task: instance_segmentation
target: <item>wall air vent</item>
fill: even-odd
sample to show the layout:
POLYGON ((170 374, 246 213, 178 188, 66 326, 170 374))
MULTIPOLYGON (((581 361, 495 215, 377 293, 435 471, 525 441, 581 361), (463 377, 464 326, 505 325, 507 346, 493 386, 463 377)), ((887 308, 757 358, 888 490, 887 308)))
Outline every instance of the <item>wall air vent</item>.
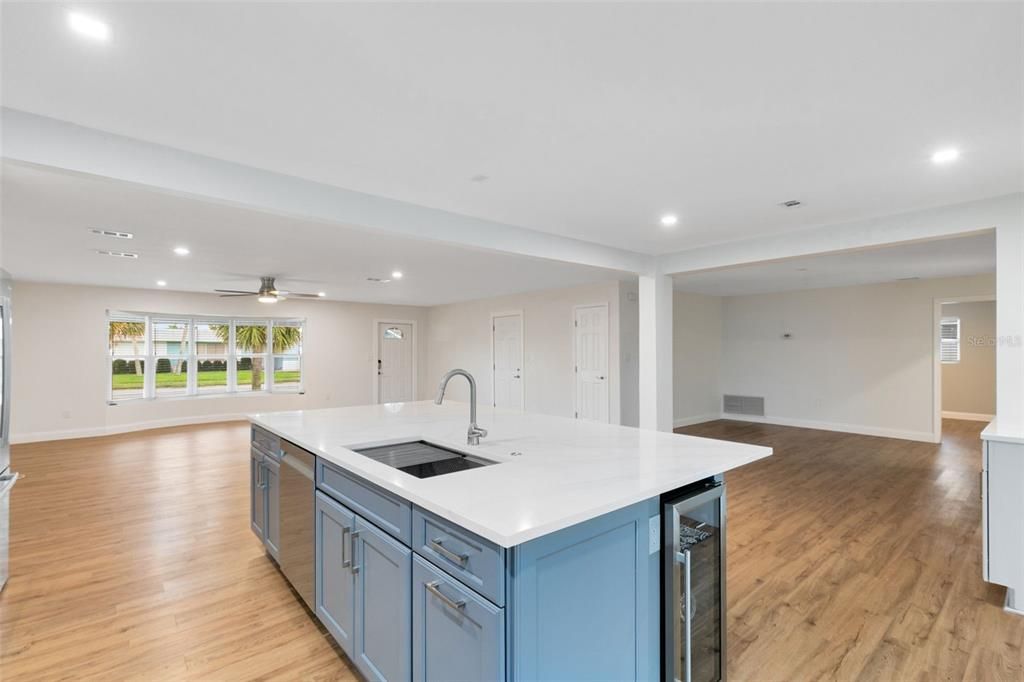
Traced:
POLYGON ((366 280, 373 283, 387 283, 392 282, 390 278, 367 277, 366 280))
POLYGON ((119 258, 138 259, 139 255, 135 253, 119 251, 101 250, 96 250, 96 253, 102 255, 119 258))
POLYGON ((134 233, 109 230, 90 228, 89 232, 96 235, 121 239, 134 239, 134 233))
POLYGON ((727 394, 723 396, 723 413, 730 414, 754 416, 765 416, 764 403, 764 397, 729 395, 727 394))
POLYGON ((794 208, 800 206, 803 202, 793 199, 795 200, 788 200, 780 203, 779 206, 786 208, 794 208))

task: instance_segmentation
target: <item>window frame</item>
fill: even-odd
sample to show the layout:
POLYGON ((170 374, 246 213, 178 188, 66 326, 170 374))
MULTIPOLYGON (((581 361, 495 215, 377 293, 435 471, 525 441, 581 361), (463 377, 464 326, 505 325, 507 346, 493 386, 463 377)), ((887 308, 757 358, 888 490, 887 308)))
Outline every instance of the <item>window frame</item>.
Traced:
POLYGON ((302 318, 280 318, 240 316, 188 315, 108 310, 106 318, 108 339, 107 360, 108 371, 107 390, 107 401, 109 405, 140 400, 178 400, 198 397, 213 398, 277 393, 300 395, 304 394, 304 341, 306 320, 302 318), (114 353, 115 346, 109 340, 110 323, 118 321, 145 321, 145 335, 142 355, 121 356, 114 353), (113 395, 113 363, 118 360, 143 361, 143 389, 141 396, 123 397, 113 395), (156 395, 156 364, 159 359, 173 359, 183 358, 187 375, 185 392, 168 395, 156 395), (154 336, 157 323, 164 321, 183 322, 189 324, 187 353, 172 356, 167 353, 158 353, 154 336), (198 331, 199 325, 224 324, 228 326, 228 337, 223 354, 199 353, 198 331), (202 392, 199 386, 199 362, 225 360, 227 369, 224 391, 202 392), (262 389, 238 391, 237 366, 241 358, 262 358, 264 369, 262 389), (236 326, 258 326, 265 325, 267 342, 263 352, 248 353, 239 351, 236 345, 236 326), (287 388, 275 390, 273 373, 275 357, 298 358, 299 380, 297 384, 286 384, 287 388), (300 341, 294 352, 275 354, 273 346, 274 325, 299 327, 300 341))
POLYGON ((939 356, 940 364, 959 364, 961 360, 961 348, 962 326, 960 317, 944 317, 940 319, 939 332, 939 356), (943 336, 943 328, 951 325, 955 325, 956 333, 956 337, 948 339, 943 336), (950 346, 955 354, 955 359, 946 359, 946 350, 950 346))

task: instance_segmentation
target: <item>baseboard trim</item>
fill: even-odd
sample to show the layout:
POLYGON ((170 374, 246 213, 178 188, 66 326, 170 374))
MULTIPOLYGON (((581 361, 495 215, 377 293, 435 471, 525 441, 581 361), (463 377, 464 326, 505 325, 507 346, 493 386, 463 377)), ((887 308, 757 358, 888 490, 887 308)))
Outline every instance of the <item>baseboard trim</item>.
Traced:
POLYGON ((674 421, 673 428, 679 428, 716 420, 721 418, 721 414, 708 414, 704 415, 676 418, 674 421))
POLYGON ((1024 616, 1024 612, 1013 605, 1015 601, 1014 594, 1014 590, 1008 588, 1005 600, 1004 601, 1004 610, 1008 613, 1020 616, 1024 616))
POLYGON ((85 438, 99 437, 169 427, 210 423, 245 420, 247 415, 240 413, 231 413, 216 415, 204 415, 164 419, 113 425, 83 429, 73 429, 15 434, 11 435, 11 444, 17 444, 85 438))
POLYGON ((943 410, 942 413, 942 418, 987 422, 991 422, 995 419, 995 415, 989 414, 975 413, 948 411, 943 410))
POLYGON ((812 429, 907 440, 932 443, 939 442, 934 433, 928 432, 919 432, 859 425, 777 417, 762 417, 722 413, 719 418, 723 419, 812 429))

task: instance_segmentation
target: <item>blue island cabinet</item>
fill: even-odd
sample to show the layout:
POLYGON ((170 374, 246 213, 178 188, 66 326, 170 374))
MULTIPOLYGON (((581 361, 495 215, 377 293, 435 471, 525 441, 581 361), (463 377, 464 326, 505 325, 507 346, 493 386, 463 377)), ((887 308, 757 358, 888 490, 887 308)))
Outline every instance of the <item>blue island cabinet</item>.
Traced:
POLYGON ((656 497, 506 549, 323 461, 317 461, 316 526, 316 615, 365 677, 371 680, 431 680, 451 682, 458 680, 656 680, 660 674, 660 509, 656 497), (366 519, 389 520, 382 527, 366 519))

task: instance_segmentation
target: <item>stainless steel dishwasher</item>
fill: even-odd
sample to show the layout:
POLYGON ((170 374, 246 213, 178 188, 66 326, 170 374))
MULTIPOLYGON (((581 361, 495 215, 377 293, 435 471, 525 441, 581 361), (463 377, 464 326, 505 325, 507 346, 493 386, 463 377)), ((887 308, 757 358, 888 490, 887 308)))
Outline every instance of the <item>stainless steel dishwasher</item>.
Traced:
POLYGON ((314 514, 315 494, 314 470, 315 456, 291 443, 283 441, 281 449, 279 516, 280 527, 279 566, 295 590, 302 598, 310 610, 315 610, 315 518, 314 514))

